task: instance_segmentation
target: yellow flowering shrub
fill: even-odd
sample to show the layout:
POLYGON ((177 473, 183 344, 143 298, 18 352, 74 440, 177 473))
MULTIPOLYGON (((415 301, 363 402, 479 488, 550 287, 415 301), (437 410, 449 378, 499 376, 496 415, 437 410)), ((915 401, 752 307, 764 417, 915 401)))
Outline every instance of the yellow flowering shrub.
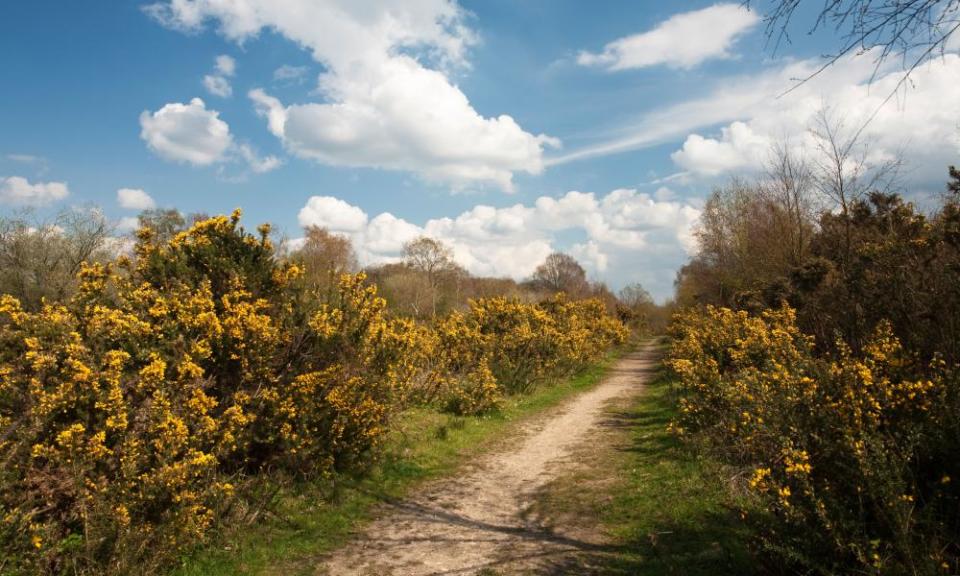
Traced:
POLYGON ((415 364, 424 330, 408 321, 387 319, 383 301, 361 276, 343 276, 336 299, 320 304, 297 282, 302 270, 278 260, 263 227, 258 237, 243 232, 238 213, 203 220, 166 243, 157 243, 150 229, 140 229, 134 257, 108 265, 84 266, 76 295, 68 303, 48 303, 35 313, 24 312, 14 298, 0 297, 0 537, 0 573, 144 573, 170 560, 177 551, 201 541, 221 515, 243 477, 268 469, 312 476, 361 463, 385 433, 390 412, 420 368, 415 364))
POLYGON ((499 297, 473 300, 465 313, 455 312, 436 321, 430 361, 433 368, 429 399, 439 398, 447 410, 461 414, 475 414, 496 408, 506 394, 524 392, 548 378, 567 375, 597 360, 613 346, 624 343, 629 334, 623 323, 608 314, 602 302, 596 299, 569 300, 562 294, 537 304, 499 297))
POLYGON ((546 377, 580 368, 626 337, 624 326, 607 315, 600 301, 569 301, 561 297, 538 305, 497 298, 473 302, 469 311, 450 315, 429 326, 387 315, 385 301, 362 274, 342 275, 335 290, 312 294, 299 265, 278 258, 265 225, 254 235, 243 231, 239 211, 203 220, 162 243, 150 228, 139 229, 132 257, 81 268, 76 293, 68 302, 47 303, 37 312, 27 312, 10 296, 0 296, 0 547, 0 574, 146 573, 165 565, 180 551, 201 542, 255 476, 269 470, 301 478, 321 477, 338 470, 365 466, 387 431, 391 414, 411 402, 439 402, 456 413, 477 413, 496 407, 505 393, 525 390, 546 377))
POLYGON ((767 529, 766 545, 801 570, 819 573, 937 574, 957 564, 960 547, 960 495, 951 480, 960 468, 958 415, 960 411, 960 381, 956 372, 938 361, 923 366, 901 347, 888 324, 881 321, 860 354, 854 355, 842 341, 836 343, 837 354, 827 358, 816 357, 812 340, 797 329, 793 310, 786 307, 756 315, 709 307, 704 310, 691 309, 676 315, 672 328, 673 344, 668 362, 680 380, 680 417, 671 425, 678 434, 697 438, 729 462, 744 468, 748 488, 777 521, 767 529))
POLYGON ((551 336, 555 338, 559 348, 558 366, 563 374, 570 373, 598 360, 610 347, 624 343, 630 334, 623 322, 609 313, 601 300, 597 298, 571 300, 565 294, 560 293, 538 305, 552 318, 554 331, 551 336))
POLYGON ((494 409, 499 406, 503 398, 503 392, 490 368, 489 348, 492 340, 490 336, 481 334, 477 325, 469 314, 454 312, 437 320, 432 333, 429 361, 432 368, 427 388, 420 400, 426 402, 438 401, 445 410, 458 414, 476 414, 494 409))

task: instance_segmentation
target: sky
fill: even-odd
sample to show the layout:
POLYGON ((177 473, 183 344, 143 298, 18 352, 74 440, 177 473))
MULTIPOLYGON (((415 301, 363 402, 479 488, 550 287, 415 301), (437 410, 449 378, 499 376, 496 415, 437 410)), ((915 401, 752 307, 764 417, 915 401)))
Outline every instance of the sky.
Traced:
POLYGON ((764 4, 692 2, 533 0, 192 0, 71 2, 37 0, 0 5, 0 215, 30 209, 41 215, 82 206, 99 206, 122 232, 130 230, 140 210, 157 207, 216 215, 241 207, 248 227, 268 221, 292 240, 302 236, 302 226, 319 225, 351 238, 363 265, 397 260, 405 242, 424 234, 449 244, 458 262, 474 274, 524 279, 553 250, 575 255, 592 278, 616 289, 638 281, 660 300, 670 297, 676 272, 697 249, 693 231, 705 198, 732 176, 760 174, 775 142, 809 153, 813 118, 823 108, 846 127, 866 126, 873 161, 903 156, 905 195, 921 203, 943 190, 947 165, 960 162, 960 43, 952 40, 945 53, 916 70, 904 86, 899 62, 877 63, 875 52, 846 57, 808 82, 801 83, 839 43, 831 29, 808 32, 815 14, 799 12, 789 41, 774 45, 765 33, 764 4))

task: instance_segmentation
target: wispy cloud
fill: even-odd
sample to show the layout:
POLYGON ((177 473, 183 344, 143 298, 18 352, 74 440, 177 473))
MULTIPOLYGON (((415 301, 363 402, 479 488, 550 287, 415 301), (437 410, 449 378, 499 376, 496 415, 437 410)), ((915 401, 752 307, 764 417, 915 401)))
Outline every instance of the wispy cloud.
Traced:
POLYGON ((636 120, 614 130, 598 136, 595 142, 565 154, 547 158, 545 164, 550 166, 641 149, 675 140, 682 139, 698 129, 751 118, 762 110, 778 110, 787 109, 809 102, 811 98, 819 101, 833 93, 868 82, 875 68, 871 55, 844 59, 784 97, 778 97, 788 88, 796 84, 796 78, 806 77, 818 67, 819 60, 788 61, 755 74, 748 74, 722 79, 705 96, 650 111, 636 120))
POLYGON ((215 60, 215 68, 214 73, 205 75, 203 79, 203 84, 206 90, 213 95, 228 99, 232 94, 232 86, 229 79, 235 75, 236 71, 236 62, 234 58, 228 55, 218 55, 215 60))

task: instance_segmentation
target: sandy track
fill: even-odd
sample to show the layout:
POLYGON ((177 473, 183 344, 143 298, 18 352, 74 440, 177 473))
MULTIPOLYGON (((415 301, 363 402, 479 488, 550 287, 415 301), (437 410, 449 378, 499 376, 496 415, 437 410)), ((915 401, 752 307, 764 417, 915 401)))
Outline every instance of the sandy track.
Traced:
POLYGON ((565 534, 562 528, 550 530, 539 524, 528 512, 536 493, 565 470, 577 465, 571 458, 575 448, 591 440, 604 418, 604 406, 611 400, 639 392, 654 363, 654 350, 648 347, 622 358, 600 384, 526 426, 519 437, 503 450, 486 455, 456 477, 432 483, 407 500, 387 503, 379 519, 370 524, 357 540, 329 557, 318 573, 333 576, 411 576, 470 575, 489 567, 503 574, 536 573, 563 563, 565 557, 584 552, 601 552, 605 549, 603 535, 565 534))

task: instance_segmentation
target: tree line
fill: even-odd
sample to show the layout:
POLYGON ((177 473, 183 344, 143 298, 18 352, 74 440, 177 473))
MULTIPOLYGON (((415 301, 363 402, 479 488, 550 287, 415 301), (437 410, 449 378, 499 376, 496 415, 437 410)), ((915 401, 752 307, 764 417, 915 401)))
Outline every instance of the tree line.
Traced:
MULTIPOLYGON (((455 261, 451 248, 439 240, 424 235, 407 242, 397 262, 361 266, 356 251, 349 238, 318 226, 306 226, 302 241, 295 243, 280 237, 276 239, 284 257, 303 266, 307 284, 330 297, 336 292, 341 274, 363 272, 386 299, 391 313, 424 321, 467 308, 471 299, 505 296, 531 302, 540 301, 554 294, 563 293, 574 299, 599 298, 611 312, 634 325, 664 326, 666 313, 639 283, 629 284, 616 293, 603 282, 590 280, 583 266, 573 256, 560 252, 551 253, 523 282, 504 277, 483 277, 472 275, 455 261)), ((61 301, 72 295, 77 285, 76 275, 83 262, 109 262, 133 244, 133 237, 119 235, 101 211, 87 207, 66 209, 47 221, 27 212, 0 218, 0 293, 14 295, 26 309, 38 310, 43 300, 61 301)), ((138 215, 139 227, 152 230, 157 242, 166 242, 209 216, 199 213, 185 215, 175 209, 150 209, 138 215)))

